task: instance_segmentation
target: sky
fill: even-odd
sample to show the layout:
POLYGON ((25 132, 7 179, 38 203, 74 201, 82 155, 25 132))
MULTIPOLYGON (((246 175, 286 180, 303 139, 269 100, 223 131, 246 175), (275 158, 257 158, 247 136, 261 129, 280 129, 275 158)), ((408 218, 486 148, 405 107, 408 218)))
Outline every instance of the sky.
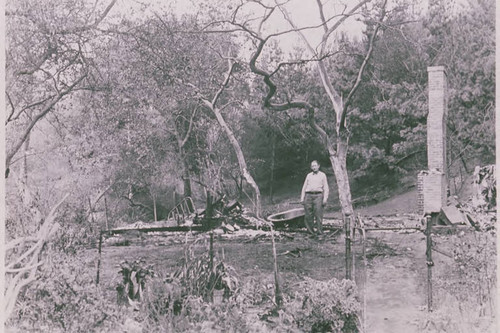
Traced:
MULTIPOLYGON (((224 4, 219 7, 229 13, 235 8, 230 4, 238 3, 242 0, 119 0, 114 10, 126 15, 146 17, 155 13, 172 13, 178 15, 194 13, 204 3, 214 4, 218 2, 224 4), (146 3, 148 8, 144 8, 146 3)), ((320 24, 319 12, 316 0, 261 0, 272 6, 278 1, 286 3, 285 8, 296 25, 302 27, 320 24)), ((322 0, 326 18, 342 13, 343 9, 347 11, 359 1, 347 0, 322 0)), ((281 12, 275 11, 262 30, 264 34, 291 29, 290 24, 285 20, 281 12)), ((340 27, 339 32, 344 32, 354 39, 361 39, 364 25, 354 17, 346 20, 340 27)), ((279 45, 285 54, 292 52, 294 47, 305 45, 297 33, 290 33, 277 39, 279 45)), ((321 41, 322 32, 321 28, 303 31, 307 39, 315 48, 321 41)), ((262 14, 261 7, 255 4, 245 5, 244 14, 256 17, 262 14)), ((469 0, 451 0, 454 4, 452 11, 457 12, 465 9, 464 4, 469 0)), ((415 10, 425 12, 428 5, 428 0, 414 1, 415 10)), ((388 0, 388 7, 392 7, 396 0, 388 0)))
MULTIPOLYGON (((170 12, 179 15, 193 13, 197 4, 193 5, 193 1, 179 0, 144 0, 143 3, 148 3, 148 8, 144 9, 140 2, 136 0, 121 0, 117 3, 118 9, 114 9, 124 14, 134 16, 140 13, 141 17, 152 15, 156 12, 161 13, 170 12)), ((290 0, 285 7, 290 16, 297 26, 302 27, 320 24, 319 11, 315 0, 290 0)), ((266 34, 291 29, 290 25, 279 11, 275 11, 263 28, 263 33, 266 34)), ((351 36, 358 38, 362 37, 363 24, 350 17, 342 26, 342 31, 346 32, 351 36)), ((292 51, 293 47, 299 44, 303 45, 300 37, 296 34, 289 34, 279 38, 279 44, 285 53, 292 51)), ((353 1, 331 0, 323 0, 325 13, 327 17, 336 12, 340 12, 344 7, 343 2, 352 3, 346 7, 349 9, 352 5, 353 1)), ((305 31, 304 34, 314 47, 321 41, 322 29, 318 28, 305 31)), ((257 17, 263 13, 259 13, 260 7, 256 5, 246 5, 244 14, 257 17)), ((224 10, 230 12, 233 7, 227 6, 224 10)), ((265 0, 273 4, 275 0, 265 0)), ((215 0, 208 0, 214 3, 215 0)))

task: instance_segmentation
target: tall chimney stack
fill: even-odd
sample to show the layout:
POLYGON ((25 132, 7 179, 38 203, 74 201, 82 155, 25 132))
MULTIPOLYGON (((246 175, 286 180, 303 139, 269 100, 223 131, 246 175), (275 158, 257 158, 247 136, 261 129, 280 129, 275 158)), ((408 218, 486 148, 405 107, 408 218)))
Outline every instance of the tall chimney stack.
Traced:
POLYGON ((428 91, 429 111, 427 121, 427 140, 428 170, 437 170, 446 173, 446 130, 447 108, 447 86, 446 73, 443 66, 438 66, 434 67, 428 67, 428 91))
POLYGON ((447 185, 446 132, 447 110, 447 80, 445 70, 443 66, 438 66, 434 67, 428 67, 428 84, 429 94, 428 99, 429 107, 429 111, 427 119, 427 144, 428 170, 421 171, 418 176, 418 198, 419 210, 421 214, 426 214, 439 213, 442 207, 446 207, 447 197, 447 185))

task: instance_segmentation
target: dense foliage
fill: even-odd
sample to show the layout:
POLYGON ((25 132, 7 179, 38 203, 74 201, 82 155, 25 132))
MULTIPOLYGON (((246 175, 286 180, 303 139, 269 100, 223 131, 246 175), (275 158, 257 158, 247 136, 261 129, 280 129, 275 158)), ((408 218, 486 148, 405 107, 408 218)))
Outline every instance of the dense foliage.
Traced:
MULTIPOLYGON (((69 197, 59 209, 57 225, 61 227, 52 243, 52 250, 67 254, 79 251, 83 245, 94 245, 100 230, 138 220, 149 221, 165 219, 170 209, 184 196, 192 196, 199 209, 204 205, 207 191, 249 203, 254 198, 243 176, 251 174, 261 189, 264 200, 297 198, 311 159, 319 160, 335 188, 328 151, 311 126, 310 114, 294 109, 276 112, 265 109, 262 100, 269 89, 250 71, 247 54, 257 44, 233 30, 200 33, 204 23, 234 10, 231 6, 210 7, 215 3, 201 2, 201 12, 175 16, 170 10, 125 14, 114 7, 116 1, 90 3, 82 0, 42 0, 38 2, 11 0, 6 3, 6 58, 7 240, 28 239, 36 233, 51 207, 69 192, 69 197), (224 131, 219 118, 205 102, 216 99, 220 116, 227 123, 224 131), (239 145, 247 164, 242 164, 234 143, 239 145)), ((431 0, 426 11, 419 12, 411 1, 395 1, 373 43, 374 50, 354 96, 349 102, 347 169, 354 198, 415 184, 415 172, 426 168, 427 66, 445 65, 449 83, 448 120, 449 175, 462 183, 475 166, 494 163, 495 57, 494 0, 467 1, 463 7, 451 0, 431 0)), ((58 330, 91 331, 104 322, 101 316, 117 316, 115 309, 93 310, 103 299, 96 289, 84 294, 89 282, 84 272, 66 272, 55 254, 49 266, 39 272, 36 288, 24 294, 15 317, 29 316, 28 326, 38 329, 36 320, 51 321, 58 330), (66 318, 80 312, 94 321, 77 323, 66 318)), ((280 65, 274 80, 280 87, 275 100, 282 102, 304 96, 316 110, 315 121, 331 135, 336 122, 327 111, 331 106, 324 92, 313 60, 303 61, 307 50, 298 46, 289 54, 276 43, 270 43, 259 65, 269 70, 290 59, 300 60, 280 65)), ((369 19, 379 12, 367 6, 364 10, 366 27, 361 36, 336 35, 336 51, 324 58, 332 86, 344 97, 352 89, 375 27, 369 19)), ((297 323, 308 329, 318 324, 334 330, 352 319, 318 309, 319 299, 297 323), (316 324, 316 317, 331 318, 325 323, 316 324)), ((205 311, 204 294, 191 297, 184 311, 217 317, 205 311)), ((230 312, 237 318, 238 305, 225 305, 212 311, 230 312)), ((309 295, 296 297, 313 302, 318 291, 305 286, 309 295)), ((338 305, 348 317, 355 311, 353 303, 338 305)), ((337 196, 331 195, 329 207, 337 207, 337 196)), ((200 323, 183 323, 191 329, 200 323)), ((344 289, 335 285, 332 292, 344 289)))

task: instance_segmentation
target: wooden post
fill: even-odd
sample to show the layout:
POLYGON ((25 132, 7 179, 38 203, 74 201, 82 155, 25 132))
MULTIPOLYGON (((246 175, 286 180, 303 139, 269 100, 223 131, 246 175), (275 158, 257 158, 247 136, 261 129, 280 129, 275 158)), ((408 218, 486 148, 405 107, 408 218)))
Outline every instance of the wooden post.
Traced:
POLYGON ((269 194, 270 202, 274 204, 273 195, 273 186, 274 178, 275 160, 276 140, 276 136, 273 131, 271 139, 271 150, 272 148, 271 161, 270 171, 269 194))
POLYGON ((210 238, 209 259, 210 278, 209 285, 209 298, 212 303, 214 298, 214 296, 213 298, 214 292, 215 274, 214 263, 214 259, 213 238, 213 232, 210 232, 210 238))
POLYGON ((98 285, 100 280, 100 275, 101 257, 102 247, 103 233, 101 229, 99 237, 98 251, 98 255, 97 272, 96 281, 96 285, 98 285))
POLYGON ((153 199, 153 206, 154 218, 154 222, 157 222, 158 221, 157 216, 157 210, 156 199, 156 195, 154 194, 152 195, 153 199))
POLYGON ((366 247, 366 232, 363 225, 361 226, 362 240, 362 246, 363 268, 363 303, 362 324, 362 332, 366 332, 367 306, 366 292, 367 276, 367 268, 366 247))
POLYGON ((345 233, 345 255, 346 275, 346 279, 352 280, 352 266, 351 245, 351 216, 349 215, 345 215, 344 219, 345 233))
POLYGON ((213 247, 213 232, 210 232, 210 239, 209 256, 210 260, 209 265, 210 271, 212 271, 214 266, 213 265, 214 258, 213 247))
POLYGON ((92 232, 94 225, 95 221, 94 219, 93 208, 92 206, 90 197, 88 197, 89 209, 89 213, 91 218, 90 229, 92 232))
POLYGON ((213 199, 212 194, 210 190, 207 190, 206 198, 206 202, 205 217, 209 219, 212 218, 213 214, 213 199))
POLYGON ((271 227, 271 233, 272 245, 274 264, 274 268, 275 288, 275 301, 278 308, 281 307, 282 303, 282 297, 279 282, 279 277, 277 260, 277 256, 275 243, 274 232, 274 228, 271 227))
POLYGON ((438 214, 434 213, 430 216, 426 216, 426 255, 427 273, 427 282, 428 304, 428 312, 433 312, 432 303, 432 267, 434 264, 432 260, 432 236, 431 238, 432 230, 432 225, 436 220, 437 222, 438 214))
POLYGON ((106 197, 104 197, 105 211, 105 218, 106 226, 106 230, 109 230, 109 226, 108 209, 106 197))

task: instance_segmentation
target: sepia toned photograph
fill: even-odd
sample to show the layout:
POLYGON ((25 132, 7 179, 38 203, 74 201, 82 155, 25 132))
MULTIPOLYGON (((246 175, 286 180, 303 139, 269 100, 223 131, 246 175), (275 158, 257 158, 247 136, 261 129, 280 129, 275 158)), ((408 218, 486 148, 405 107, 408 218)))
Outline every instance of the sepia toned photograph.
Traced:
POLYGON ((4 176, 2 199, 3 274, 2 328, 7 332, 108 332, 112 333, 187 332, 497 333, 497 224, 495 114, 495 0, 4 0, 3 108, 4 176))

